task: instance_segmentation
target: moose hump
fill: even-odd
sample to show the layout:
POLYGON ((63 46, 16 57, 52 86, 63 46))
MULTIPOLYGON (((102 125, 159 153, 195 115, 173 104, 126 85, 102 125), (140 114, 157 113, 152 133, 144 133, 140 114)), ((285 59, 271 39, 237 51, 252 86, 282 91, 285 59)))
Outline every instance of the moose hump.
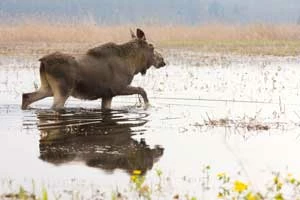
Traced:
POLYGON ((112 43, 108 43, 89 49, 87 52, 87 54, 95 57, 105 57, 110 55, 123 56, 125 55, 124 50, 122 52, 122 48, 120 48, 120 46, 116 44, 111 42, 112 43))
POLYGON ((67 63, 72 64, 75 62, 75 57, 74 57, 70 55, 59 52, 54 52, 54 53, 47 55, 39 59, 39 61, 43 62, 49 65, 58 64, 63 64, 67 63))

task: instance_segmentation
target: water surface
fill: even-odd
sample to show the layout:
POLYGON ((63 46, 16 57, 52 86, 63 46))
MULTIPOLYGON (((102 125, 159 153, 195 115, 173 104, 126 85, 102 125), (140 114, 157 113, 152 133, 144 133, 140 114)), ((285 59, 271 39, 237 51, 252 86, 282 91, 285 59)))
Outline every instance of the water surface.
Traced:
MULTIPOLYGON (((224 171, 251 182, 257 188, 262 187, 269 178, 272 171, 291 172, 296 174, 300 163, 297 154, 300 150, 299 139, 300 100, 299 96, 300 72, 298 65, 299 59, 294 58, 225 56, 219 55, 206 55, 189 51, 181 53, 176 49, 165 52, 169 65, 162 69, 148 71, 145 77, 137 76, 132 85, 144 87, 148 93, 152 105, 148 110, 144 110, 137 96, 114 98, 112 111, 106 112, 99 110, 100 101, 82 101, 71 98, 67 102, 65 112, 59 114, 49 110, 53 99, 49 98, 33 104, 31 109, 24 111, 20 109, 22 92, 33 91, 39 84, 37 58, 19 58, 11 56, 2 57, 0 69, 0 156, 1 160, 0 171, 0 179, 5 180, 10 179, 31 188, 31 179, 57 190, 66 190, 71 187, 83 191, 91 185, 96 185, 104 191, 109 191, 117 187, 122 188, 128 187, 131 172, 138 168, 151 181, 155 181, 155 169, 161 169, 166 177, 170 177, 168 188, 169 194, 182 193, 190 193, 203 196, 201 187, 203 180, 202 168, 207 165, 211 166, 213 177, 216 173, 224 171), (268 126, 266 130, 249 129, 246 125, 253 123, 268 126), (220 119, 229 120, 224 124, 211 124, 212 120, 220 121, 220 119)), ((6 192, 9 187, 3 183, 2 191, 6 192)))

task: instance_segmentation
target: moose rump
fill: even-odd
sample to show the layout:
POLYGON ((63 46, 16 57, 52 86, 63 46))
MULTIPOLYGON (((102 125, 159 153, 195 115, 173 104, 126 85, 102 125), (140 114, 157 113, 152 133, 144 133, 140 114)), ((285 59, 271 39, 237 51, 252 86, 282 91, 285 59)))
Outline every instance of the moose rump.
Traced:
POLYGON ((135 75, 139 73, 144 74, 152 66, 159 68, 165 65, 163 58, 158 52, 154 51, 154 47, 146 42, 146 39, 143 31, 137 28, 137 36, 132 35, 133 39, 126 43, 122 44, 108 43, 88 50, 86 54, 76 57, 58 52, 45 56, 40 59, 40 73, 41 85, 38 91, 30 93, 23 94, 22 105, 22 109, 26 109, 30 104, 43 98, 53 96, 54 100, 52 107, 55 111, 63 108, 67 99, 71 96, 81 99, 92 100, 102 98, 102 108, 110 110, 112 98, 118 95, 122 95, 141 94, 146 105, 149 102, 144 88, 130 86, 135 75))
POLYGON ((75 58, 69 55, 57 52, 52 54, 45 56, 39 59, 40 63, 40 77, 41 85, 39 89, 35 92, 29 93, 24 93, 22 96, 22 109, 26 109, 30 104, 34 102, 44 98, 54 96, 53 109, 63 107, 65 102, 70 95, 70 89, 74 83, 76 78, 77 64, 75 58))

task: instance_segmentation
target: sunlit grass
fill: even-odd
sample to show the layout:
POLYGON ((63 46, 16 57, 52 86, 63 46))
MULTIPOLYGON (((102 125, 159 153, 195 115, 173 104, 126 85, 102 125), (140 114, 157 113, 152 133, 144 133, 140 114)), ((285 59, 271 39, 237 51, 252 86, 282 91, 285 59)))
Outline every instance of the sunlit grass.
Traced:
POLYGON ((147 39, 158 47, 165 48, 193 48, 193 50, 214 52, 262 55, 276 55, 280 56, 300 54, 300 26, 294 25, 279 25, 259 24, 239 25, 217 24, 210 24, 195 26, 173 25, 158 25, 154 24, 148 25, 143 24, 139 25, 134 24, 122 25, 115 25, 75 24, 51 24, 47 22, 29 22, 21 24, 9 25, 0 25, 0 54, 21 52, 26 51, 29 53, 37 53, 41 54, 58 50, 63 50, 71 52, 80 53, 84 52, 86 48, 101 44, 106 42, 113 41, 118 43, 128 41, 130 38, 129 29, 134 29, 140 26, 146 33, 147 39))
POLYGON ((166 41, 161 41, 160 44, 162 47, 181 48, 188 48, 197 51, 215 52, 222 53, 235 53, 245 55, 263 55, 286 56, 295 56, 300 54, 300 40, 181 40, 173 41, 170 40, 166 41))

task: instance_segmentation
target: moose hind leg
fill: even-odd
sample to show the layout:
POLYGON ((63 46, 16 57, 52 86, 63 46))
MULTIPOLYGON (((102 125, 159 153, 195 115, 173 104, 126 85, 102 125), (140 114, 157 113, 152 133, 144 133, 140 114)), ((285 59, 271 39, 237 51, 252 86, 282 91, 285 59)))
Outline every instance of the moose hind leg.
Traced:
POLYGON ((52 109, 58 111, 63 109, 66 101, 68 99, 69 95, 69 90, 68 85, 67 85, 65 80, 61 79, 56 79, 50 76, 48 76, 47 79, 49 80, 49 84, 53 93, 54 99, 52 107, 52 109))
POLYGON ((64 109, 64 107, 65 103, 68 98, 68 96, 64 95, 66 96, 60 95, 54 95, 54 101, 52 107, 52 109, 56 111, 60 111, 64 109))
POLYGON ((22 96, 22 109, 26 109, 30 104, 36 101, 43 99, 43 98, 52 96, 52 91, 50 87, 49 86, 48 80, 46 79, 45 68, 43 63, 41 63, 40 71, 40 75, 41 85, 38 91, 30 93, 24 93, 22 96))
POLYGON ((149 102, 146 91, 143 88, 139 87, 137 87, 129 86, 125 88, 119 95, 127 95, 140 94, 142 97, 145 104, 146 105, 150 104, 149 103, 149 102))
POLYGON ((52 107, 53 110, 58 111, 63 110, 64 108, 65 103, 69 96, 68 91, 69 90, 59 83, 56 84, 52 84, 51 87, 54 92, 53 93, 54 99, 52 107))
POLYGON ((52 96, 52 92, 51 92, 50 88, 40 88, 38 91, 30 93, 23 93, 22 98, 22 104, 21 108, 24 110, 25 109, 31 104, 36 101, 40 100, 47 97, 52 96))

